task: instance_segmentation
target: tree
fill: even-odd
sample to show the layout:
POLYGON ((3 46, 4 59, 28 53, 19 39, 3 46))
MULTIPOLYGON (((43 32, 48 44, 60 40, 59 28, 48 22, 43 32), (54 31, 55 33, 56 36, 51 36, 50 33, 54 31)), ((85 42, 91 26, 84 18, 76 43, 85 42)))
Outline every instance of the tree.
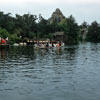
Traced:
POLYGON ((93 22, 92 23, 89 27, 88 30, 88 40, 91 41, 95 42, 100 41, 100 25, 95 21, 93 22))
POLYGON ((48 31, 48 27, 47 29, 48 25, 48 21, 45 19, 40 15, 39 17, 38 28, 38 34, 39 36, 37 37, 42 37, 43 38, 46 34, 47 36, 48 31))
POLYGON ((22 31, 21 32, 20 34, 22 36, 22 38, 25 38, 26 37, 30 38, 30 37, 33 38, 34 35, 32 35, 33 34, 37 32, 37 23, 36 24, 37 16, 36 15, 31 15, 31 14, 24 14, 23 16, 20 16, 20 15, 16 14, 16 27, 18 29, 21 28, 22 31), (30 33, 31 33, 31 34, 30 33), (31 36, 30 36, 31 35, 31 36), (32 37, 31 36, 32 36, 32 37))
POLYGON ((63 21, 60 25, 61 25, 62 29, 63 32, 64 30, 66 37, 65 42, 69 43, 76 42, 77 42, 78 35, 79 29, 79 27, 75 20, 75 19, 72 15, 70 16, 64 20, 63 21))
POLYGON ((0 37, 5 39, 6 38, 10 35, 9 34, 7 30, 5 29, 0 28, 0 37))
POLYGON ((14 19, 11 15, 11 13, 5 14, 2 12, 0 12, 0 26, 4 29, 5 29, 10 33, 12 33, 15 25, 14 24, 15 17, 14 19))
POLYGON ((81 30, 83 28, 88 28, 88 26, 89 26, 87 22, 84 21, 80 26, 81 30))

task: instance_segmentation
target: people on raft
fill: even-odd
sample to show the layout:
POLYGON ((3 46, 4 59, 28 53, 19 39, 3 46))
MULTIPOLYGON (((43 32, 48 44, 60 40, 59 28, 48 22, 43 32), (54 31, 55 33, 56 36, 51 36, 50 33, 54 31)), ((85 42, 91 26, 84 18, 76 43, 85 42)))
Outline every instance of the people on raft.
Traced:
POLYGON ((47 41, 46 46, 47 49, 49 47, 49 43, 47 41))
POLYGON ((64 44, 63 42, 45 42, 47 43, 41 42, 41 44, 38 40, 38 42, 34 44, 34 47, 43 48, 50 48, 55 47, 59 48, 65 45, 64 44))

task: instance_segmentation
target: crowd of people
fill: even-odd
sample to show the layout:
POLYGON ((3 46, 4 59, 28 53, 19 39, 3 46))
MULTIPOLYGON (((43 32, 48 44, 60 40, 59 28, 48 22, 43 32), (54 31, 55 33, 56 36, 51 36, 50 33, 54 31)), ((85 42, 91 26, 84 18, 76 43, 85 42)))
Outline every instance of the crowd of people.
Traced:
POLYGON ((64 45, 64 43, 62 42, 57 41, 59 42, 42 42, 36 41, 38 42, 34 43, 34 47, 37 48, 48 48, 57 47, 57 48, 65 46, 64 45))

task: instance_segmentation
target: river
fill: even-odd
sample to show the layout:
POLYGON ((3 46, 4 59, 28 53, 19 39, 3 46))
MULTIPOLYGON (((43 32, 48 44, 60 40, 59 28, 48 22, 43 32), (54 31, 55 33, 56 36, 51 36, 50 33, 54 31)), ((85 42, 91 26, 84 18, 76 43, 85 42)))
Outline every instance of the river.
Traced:
POLYGON ((34 49, 34 48, 30 46, 22 47, 14 47, 12 46, 8 49, 1 49, 0 52, 0 100, 100 100, 100 43, 81 43, 77 45, 64 46, 66 47, 59 49, 54 48, 52 49, 34 49))

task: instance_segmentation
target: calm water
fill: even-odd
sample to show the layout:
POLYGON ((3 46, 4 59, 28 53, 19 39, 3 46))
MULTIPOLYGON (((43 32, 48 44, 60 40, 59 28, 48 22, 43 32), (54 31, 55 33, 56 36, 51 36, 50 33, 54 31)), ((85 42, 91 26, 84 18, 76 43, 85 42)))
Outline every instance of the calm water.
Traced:
POLYGON ((33 47, 12 47, 8 50, 0 50, 0 100, 100 100, 100 43, 96 44, 86 43, 77 45, 70 46, 66 46, 66 47, 59 50, 55 49, 51 49, 47 50, 43 49, 39 50, 33 49, 33 47))

